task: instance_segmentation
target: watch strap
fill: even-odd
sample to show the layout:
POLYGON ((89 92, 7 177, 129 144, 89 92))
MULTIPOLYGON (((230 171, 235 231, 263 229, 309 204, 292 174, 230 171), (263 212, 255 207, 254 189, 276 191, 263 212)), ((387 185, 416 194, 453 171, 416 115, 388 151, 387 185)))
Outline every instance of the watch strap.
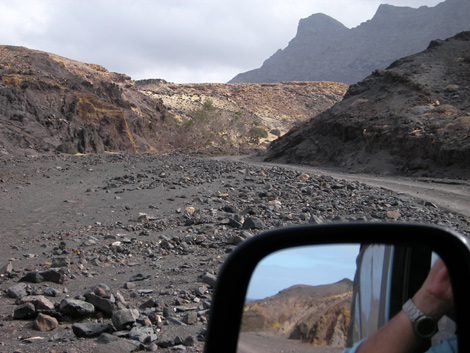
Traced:
POLYGON ((421 316, 424 316, 424 313, 413 303, 412 299, 408 299, 403 306, 403 309, 406 314, 413 323, 421 316))
POLYGON ((430 338, 438 331, 436 318, 432 316, 424 314, 413 302, 410 298, 403 306, 403 310, 410 320, 413 326, 413 329, 416 335, 421 338, 430 338))

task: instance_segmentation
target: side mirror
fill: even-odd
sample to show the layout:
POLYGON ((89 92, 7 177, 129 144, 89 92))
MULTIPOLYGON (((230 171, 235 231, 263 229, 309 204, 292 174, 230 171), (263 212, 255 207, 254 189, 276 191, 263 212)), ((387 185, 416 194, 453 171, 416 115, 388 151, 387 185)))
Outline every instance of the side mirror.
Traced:
MULTIPOLYGON (((355 252, 360 247, 356 245, 379 244, 396 247, 400 249, 417 249, 426 253, 434 253, 442 259, 447 267, 452 285, 454 300, 456 332, 458 339, 459 352, 470 351, 470 339, 465 338, 465 333, 470 327, 467 316, 470 312, 470 302, 467 298, 467 283, 470 276, 470 244, 469 239, 458 233, 438 227, 424 225, 391 223, 354 223, 350 224, 339 224, 304 226, 274 230, 254 237, 241 244, 229 257, 220 270, 213 298, 204 353, 237 352, 243 319, 244 323, 244 331, 251 321, 243 316, 248 293, 248 288, 253 286, 256 277, 259 284, 263 276, 256 275, 255 270, 269 255, 290 249, 307 246, 346 245, 356 244, 355 252)), ((401 303, 409 298, 395 298, 395 302, 391 307, 401 308, 401 303)), ((414 263, 407 263, 411 269, 410 276, 414 275, 416 267, 414 263)), ((400 253, 404 260, 396 262, 403 264, 409 253, 405 251, 400 253)), ((409 283, 415 283, 419 286, 422 282, 410 277, 409 283)), ((402 293, 412 292, 414 288, 404 288, 402 293)))

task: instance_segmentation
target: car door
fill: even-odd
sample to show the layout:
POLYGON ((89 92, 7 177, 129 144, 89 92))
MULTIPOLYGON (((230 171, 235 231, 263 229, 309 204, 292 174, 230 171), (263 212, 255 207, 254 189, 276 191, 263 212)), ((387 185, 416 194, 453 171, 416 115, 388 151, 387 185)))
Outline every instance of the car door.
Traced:
MULTIPOLYGON (((347 347, 351 347, 355 343, 370 336, 401 310, 403 303, 417 291, 425 279, 431 267, 432 261, 432 252, 428 249, 416 247, 411 247, 377 244, 367 244, 362 246, 357 261, 357 269, 354 281, 354 289, 351 313, 351 321, 349 326, 347 347)), ((418 352, 424 352, 431 346, 432 341, 423 342, 418 352)))

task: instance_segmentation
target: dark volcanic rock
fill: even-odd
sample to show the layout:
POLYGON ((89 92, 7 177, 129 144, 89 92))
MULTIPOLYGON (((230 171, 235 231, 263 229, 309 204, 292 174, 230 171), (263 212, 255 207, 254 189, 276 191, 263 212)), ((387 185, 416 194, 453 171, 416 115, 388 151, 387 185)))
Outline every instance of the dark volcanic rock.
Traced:
POLYGON ((468 138, 470 129, 470 32, 462 33, 444 41, 433 41, 426 51, 398 60, 385 70, 377 70, 364 80, 350 87, 343 100, 329 110, 300 127, 291 131, 271 144, 266 159, 272 161, 341 167, 361 172, 416 174, 420 175, 466 177, 470 176, 470 143, 468 138))
POLYGON ((83 337, 88 338, 97 337, 104 333, 112 333, 114 330, 111 324, 98 323, 88 322, 82 323, 76 323, 72 325, 72 329, 74 333, 77 337, 83 337))
POLYGON ((364 78, 374 70, 386 67, 399 58, 424 50, 430 41, 436 38, 447 38, 460 32, 469 30, 470 3, 466 0, 447 0, 431 8, 423 6, 418 9, 388 5, 380 5, 374 17, 355 28, 349 29, 337 21, 323 14, 315 14, 305 19, 300 20, 296 36, 285 49, 279 50, 263 63, 261 68, 242 73, 233 78, 229 83, 266 83, 288 81, 329 81, 353 84, 364 78))
POLYGON ((63 314, 75 317, 82 317, 89 316, 93 314, 95 309, 93 305, 87 302, 79 300, 73 299, 64 299, 60 304, 59 309, 63 314))
POLYGON ((49 281, 47 282, 63 283, 65 278, 64 274, 59 272, 55 270, 46 270, 48 271, 43 271, 41 272, 37 271, 33 271, 28 273, 23 277, 19 280, 23 282, 39 283, 49 281))
POLYGON ((18 306, 14 311, 13 315, 13 319, 22 320, 32 319, 36 317, 37 315, 34 304, 29 302, 28 302, 18 306))

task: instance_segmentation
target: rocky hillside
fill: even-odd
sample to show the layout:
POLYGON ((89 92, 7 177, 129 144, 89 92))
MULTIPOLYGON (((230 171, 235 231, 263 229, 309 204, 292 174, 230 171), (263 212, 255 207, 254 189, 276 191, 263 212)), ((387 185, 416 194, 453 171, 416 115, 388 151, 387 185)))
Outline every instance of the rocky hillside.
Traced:
POLYGON ((171 84, 153 80, 136 81, 137 88, 154 100, 161 101, 167 110, 166 119, 164 127, 169 135, 173 136, 173 147, 177 149, 186 148, 198 149, 197 146, 188 145, 189 140, 196 143, 203 149, 207 146, 212 147, 212 152, 230 153, 245 153, 244 146, 256 147, 264 143, 264 147, 269 142, 284 134, 292 128, 323 112, 342 99, 347 89, 347 85, 330 82, 287 82, 272 84, 171 84))
POLYGON ((289 83, 269 85, 250 84, 232 85, 176 85, 166 83, 162 80, 133 81, 129 76, 110 72, 100 65, 82 63, 52 54, 14 46, 0 46, 0 151, 4 154, 26 153, 31 154, 54 151, 70 153, 137 152, 164 152, 177 149, 210 152, 235 153, 256 147, 265 139, 274 139, 286 132, 294 125, 307 120, 330 107, 342 98, 347 89, 346 85, 333 83, 289 83))
POLYGON ((323 14, 315 14, 299 22, 297 33, 286 48, 277 52, 264 62, 261 68, 239 74, 230 81, 234 83, 247 82, 316 81, 329 81, 353 84, 363 79, 376 69, 383 69, 399 58, 417 53, 425 49, 430 41, 438 38, 443 39, 453 36, 462 31, 470 31, 470 2, 466 0, 447 0, 431 8, 424 6, 417 9, 409 7, 398 7, 390 5, 381 5, 373 18, 355 28, 349 29, 339 22, 323 14))
POLYGON ((318 286, 297 285, 284 290, 272 297, 261 300, 252 301, 245 305, 242 326, 242 331, 246 332, 253 331, 274 331, 276 335, 288 339, 295 339, 305 341, 318 346, 344 346, 346 341, 347 329, 349 321, 352 296, 352 281, 346 279, 333 284, 318 286))
POLYGON ((266 158, 271 161, 342 167, 356 172, 395 173, 420 175, 466 177, 470 176, 470 89, 470 32, 463 32, 449 39, 432 41, 427 50, 412 56, 406 57, 395 62, 385 70, 377 70, 364 80, 350 87, 343 100, 331 109, 272 143, 266 158))
POLYGON ((126 152, 149 151, 156 149, 155 136, 165 114, 165 109, 161 102, 151 99, 132 88, 132 82, 128 76, 109 72, 101 66, 93 64, 85 64, 54 55, 20 47, 0 46, 0 147, 4 153, 13 153, 19 149, 37 152, 44 152, 57 149, 64 152, 101 153, 105 151, 121 151, 126 152))
POLYGON ((178 120, 184 121, 192 118, 195 111, 210 105, 214 110, 235 114, 240 117, 250 117, 253 124, 258 124, 276 135, 285 133, 293 127, 305 121, 307 117, 313 117, 328 109, 343 97, 347 89, 345 84, 330 82, 287 82, 267 84, 171 84, 150 80, 136 81, 136 87, 154 99, 162 101, 169 114, 178 120))

